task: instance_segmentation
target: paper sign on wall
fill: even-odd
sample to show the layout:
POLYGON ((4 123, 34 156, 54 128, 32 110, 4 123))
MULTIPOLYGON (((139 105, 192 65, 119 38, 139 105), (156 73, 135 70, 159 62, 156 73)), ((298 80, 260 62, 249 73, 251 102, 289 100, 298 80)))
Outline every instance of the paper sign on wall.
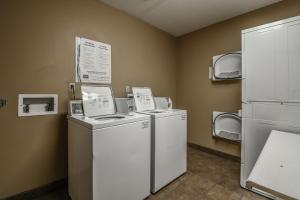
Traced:
POLYGON ((83 38, 76 37, 76 65, 75 69, 76 73, 76 82, 90 83, 94 83, 111 84, 111 45, 91 40, 83 38))
POLYGON ((150 88, 145 88, 133 87, 132 90, 133 93, 136 106, 136 110, 139 111, 154 110, 155 108, 154 100, 152 94, 152 92, 150 88))

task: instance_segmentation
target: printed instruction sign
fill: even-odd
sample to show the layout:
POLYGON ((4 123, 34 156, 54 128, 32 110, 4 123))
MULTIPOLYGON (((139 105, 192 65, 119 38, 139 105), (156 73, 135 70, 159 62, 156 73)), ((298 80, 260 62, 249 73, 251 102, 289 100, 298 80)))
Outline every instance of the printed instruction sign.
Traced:
POLYGON ((108 115, 115 114, 115 106, 112 94, 111 88, 107 86, 83 86, 81 87, 83 106, 85 116, 89 117, 93 117, 103 115, 108 115))
POLYGON ((152 94, 152 92, 150 88, 137 87, 133 87, 132 90, 133 93, 136 106, 136 109, 138 112, 150 110, 154 110, 155 108, 154 100, 152 94))
POLYGON ((92 83, 111 84, 111 45, 79 37, 76 37, 76 63, 75 67, 76 75, 76 82, 88 83, 92 83))

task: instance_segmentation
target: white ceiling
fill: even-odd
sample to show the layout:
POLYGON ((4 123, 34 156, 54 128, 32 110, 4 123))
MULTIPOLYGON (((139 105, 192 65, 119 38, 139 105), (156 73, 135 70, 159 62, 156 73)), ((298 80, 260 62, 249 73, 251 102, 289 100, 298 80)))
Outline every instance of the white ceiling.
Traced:
POLYGON ((231 18, 256 9, 281 1, 279 0, 100 0, 103 2, 113 7, 123 11, 159 28, 175 36, 179 36, 218 22, 231 18))

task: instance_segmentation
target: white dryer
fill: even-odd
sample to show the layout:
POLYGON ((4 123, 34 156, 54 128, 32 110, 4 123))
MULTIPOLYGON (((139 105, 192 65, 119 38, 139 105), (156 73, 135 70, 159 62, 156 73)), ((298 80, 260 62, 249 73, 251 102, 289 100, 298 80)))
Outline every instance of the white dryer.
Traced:
POLYGON ((187 168, 187 114, 186 110, 172 109, 156 110, 154 101, 151 90, 150 88, 139 88, 133 87, 132 89, 137 112, 149 115, 151 116, 151 192, 155 193, 166 185, 186 172, 187 168))
POLYGON ((146 198, 150 193, 150 116, 141 114, 135 113, 129 115, 117 115, 114 113, 110 113, 110 107, 113 107, 112 112, 115 112, 114 103, 111 96, 111 90, 106 87, 82 87, 83 101, 86 116, 70 116, 68 119, 68 139, 69 173, 69 194, 73 200, 141 200, 146 198), (88 116, 92 113, 97 115, 93 116, 88 116), (101 112, 107 115, 100 115, 101 112), (95 106, 92 110, 90 106, 95 106))

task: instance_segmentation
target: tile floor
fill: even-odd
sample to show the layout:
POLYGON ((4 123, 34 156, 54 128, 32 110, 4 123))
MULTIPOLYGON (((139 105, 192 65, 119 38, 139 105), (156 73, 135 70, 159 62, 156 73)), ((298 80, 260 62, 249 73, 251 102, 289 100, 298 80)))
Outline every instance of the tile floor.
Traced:
MULTIPOLYGON (((265 198, 248 191, 241 188, 239 184, 240 165, 238 162, 226 159, 213 155, 192 148, 188 148, 188 172, 164 188, 156 194, 147 198, 147 200, 264 200, 265 198)), ((34 199, 35 200, 66 200, 68 199, 66 187, 34 199)))
POLYGON ((188 152, 188 172, 184 175, 160 191, 155 195, 150 196, 148 200, 261 200, 268 199, 241 188, 239 183, 240 175, 240 162, 229 160, 221 157, 206 153, 189 147, 188 152))

